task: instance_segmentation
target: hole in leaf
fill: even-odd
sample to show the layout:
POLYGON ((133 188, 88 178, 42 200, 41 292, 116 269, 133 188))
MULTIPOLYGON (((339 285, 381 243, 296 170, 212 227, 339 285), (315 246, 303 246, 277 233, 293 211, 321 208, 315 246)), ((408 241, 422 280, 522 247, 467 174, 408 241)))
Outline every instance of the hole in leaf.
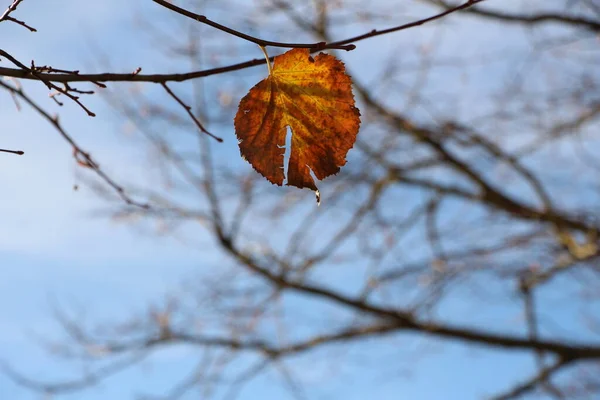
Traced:
MULTIPOLYGON (((321 202, 321 195, 319 190, 318 189, 315 191, 316 203, 317 201, 317 206, 320 206, 321 202)), ((307 165, 308 168, 311 176, 313 180, 315 183, 319 181, 316 176, 312 169, 307 165)))
POLYGON ((308 170, 309 168, 310 175, 314 182, 319 182, 319 181, 316 176, 312 169, 307 165, 308 170))
POLYGON ((290 126, 286 126, 286 134, 285 143, 283 147, 285 149, 284 156, 283 164, 284 174, 284 184, 287 184, 287 181, 289 162, 291 154, 291 149, 292 131, 290 126))
POLYGON ((308 60, 313 63, 314 63, 314 58, 313 57, 309 55, 308 60))

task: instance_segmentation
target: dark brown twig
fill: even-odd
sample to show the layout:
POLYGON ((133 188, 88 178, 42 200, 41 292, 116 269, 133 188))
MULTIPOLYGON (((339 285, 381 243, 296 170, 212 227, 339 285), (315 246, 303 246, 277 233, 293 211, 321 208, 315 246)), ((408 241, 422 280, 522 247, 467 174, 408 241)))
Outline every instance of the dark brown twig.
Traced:
POLYGON ((0 149, 0 152, 9 153, 19 155, 23 155, 24 153, 23 151, 19 151, 3 149, 0 149))
POLYGON ((503 394, 493 397, 493 400, 509 400, 518 398, 532 391, 541 384, 549 379, 554 374, 575 361, 571 359, 560 359, 550 366, 543 369, 529 380, 515 387, 511 390, 503 394))
POLYGON ((36 32, 38 31, 34 28, 28 25, 23 21, 12 17, 6 17, 5 20, 13 22, 26 28, 32 32, 36 32))
POLYGON ((73 151, 73 155, 79 165, 93 170, 96 174, 99 177, 112 188, 126 204, 144 209, 150 209, 149 204, 139 202, 131 198, 125 191, 123 187, 118 184, 101 169, 98 164, 91 156, 88 152, 84 151, 64 129, 60 123, 58 117, 51 115, 31 99, 21 88, 17 88, 0 81, 0 86, 17 96, 32 107, 34 110, 52 124, 59 133, 72 147, 73 151))
MULTIPOLYGON (((579 26, 594 32, 600 32, 600 21, 583 16, 573 15, 569 15, 563 12, 543 12, 532 15, 522 15, 510 13, 498 10, 484 9, 477 8, 467 11, 475 15, 502 22, 517 23, 531 25, 546 23, 561 23, 575 27, 579 26)), ((452 5, 443 0, 433 0, 432 3, 450 9, 452 5)))
POLYGON ((304 48, 313 49, 317 51, 327 49, 340 49, 349 51, 354 50, 357 46, 350 44, 337 44, 321 42, 315 43, 288 43, 271 41, 258 38, 248 35, 228 27, 215 22, 209 19, 205 16, 194 13, 174 5, 169 2, 162 0, 153 0, 154 2, 179 14, 222 31, 264 47, 267 46, 289 48, 304 48))
MULTIPOLYGON (((264 59, 255 59, 223 67, 214 68, 205 70, 174 74, 142 74, 120 73, 80 74, 50 74, 38 73, 37 76, 33 76, 26 71, 20 69, 6 68, 0 67, 0 76, 8 76, 16 78, 35 80, 36 79, 42 79, 53 82, 151 82, 155 83, 170 82, 180 82, 239 70, 260 65, 266 64, 266 60, 264 59)), ((326 48, 336 48, 331 46, 343 45, 351 42, 355 42, 378 36, 411 28, 439 19, 450 14, 470 7, 485 0, 472 0, 450 10, 447 10, 439 14, 417 21, 384 30, 373 30, 367 33, 337 42, 328 43, 326 48)), ((316 52, 325 48, 313 48, 304 46, 311 49, 312 52, 316 52)))
MULTIPOLYGON (((58 86, 38 73, 38 67, 36 67, 32 61, 31 69, 16 59, 4 50, 0 49, 0 55, 6 58, 22 70, 36 79, 44 83, 49 90, 54 90, 58 94, 63 94, 80 106, 89 116, 93 117, 97 115, 90 110, 79 100, 79 97, 71 93, 75 93, 92 94, 92 91, 85 92, 79 91, 69 87, 66 83, 64 89, 58 86)), ((54 95, 50 96, 58 105, 62 106, 63 104, 56 99, 54 95)), ((43 70, 48 67, 42 67, 43 70)))
POLYGON ((23 0, 14 0, 8 7, 0 17, 0 22, 5 21, 10 21, 22 26, 28 29, 32 32, 36 32, 38 31, 34 28, 28 25, 23 21, 17 19, 10 16, 10 14, 16 10, 18 6, 23 0))
POLYGON ((0 22, 1 22, 7 19, 12 12, 16 10, 18 6, 23 0, 14 0, 8 7, 0 17, 0 22))
POLYGON ((204 128, 204 127, 198 119, 192 112, 190 106, 186 104, 168 87, 166 83, 162 82, 161 85, 165 90, 177 103, 181 105, 190 117, 194 122, 197 127, 204 133, 208 135, 213 138, 219 142, 223 142, 223 139, 214 135, 204 128))
POLYGON ((380 30, 375 29, 370 32, 344 40, 330 43, 332 45, 340 45, 355 42, 374 37, 412 28, 440 19, 448 15, 459 11, 464 10, 484 1, 486 0, 470 0, 455 7, 447 9, 445 11, 427 18, 386 29, 380 30))

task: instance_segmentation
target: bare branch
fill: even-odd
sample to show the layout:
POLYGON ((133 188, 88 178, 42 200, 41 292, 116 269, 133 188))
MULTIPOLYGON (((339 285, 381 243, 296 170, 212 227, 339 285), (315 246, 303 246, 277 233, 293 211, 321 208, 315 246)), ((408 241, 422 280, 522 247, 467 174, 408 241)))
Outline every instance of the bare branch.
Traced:
POLYGON ((149 204, 139 202, 133 199, 128 195, 123 187, 118 184, 101 169, 99 165, 91 156, 88 152, 84 151, 68 133, 63 128, 57 116, 53 116, 43 109, 26 94, 21 88, 17 88, 0 81, 0 86, 17 96, 32 107, 35 111, 50 123, 71 146, 73 151, 73 155, 79 165, 86 168, 93 170, 96 174, 99 177, 113 189, 126 204, 146 209, 150 208, 149 204))
POLYGON ((307 48, 316 51, 330 49, 354 50, 357 47, 354 45, 327 43, 322 42, 306 44, 307 43, 284 43, 265 40, 248 35, 233 29, 217 23, 209 19, 205 16, 194 13, 174 5, 167 1, 163 0, 153 0, 154 2, 179 14, 205 24, 222 31, 251 42, 263 47, 267 46, 289 48, 307 48))
POLYGON ((365 39, 413 28, 437 20, 459 11, 467 9, 486 0, 470 0, 462 4, 454 7, 452 7, 443 12, 427 18, 390 28, 381 30, 374 29, 370 32, 332 43, 333 44, 343 44, 357 42, 365 39))
MULTIPOLYGON (((185 73, 169 74, 138 74, 122 73, 78 74, 71 73, 59 74, 49 74, 39 73, 33 76, 26 70, 0 67, 0 76, 6 76, 23 79, 48 81, 53 82, 152 82, 156 83, 175 82, 180 82, 239 70, 255 66, 266 64, 266 59, 254 59, 247 61, 223 67, 185 73)), ((370 38, 419 26, 438 19, 471 6, 485 0, 471 0, 459 6, 428 18, 380 31, 374 30, 364 34, 340 41, 330 43, 327 48, 336 48, 330 46, 338 46, 370 38)), ((303 45, 297 47, 309 48, 313 53, 324 49, 320 47, 316 48, 311 45, 303 45)), ((175 7, 166 2, 170 6, 175 7)))
MULTIPOLYGON (((472 14, 501 22, 518 23, 528 25, 533 25, 545 23, 557 23, 575 28, 582 27, 593 32, 600 32, 600 21, 580 16, 574 16, 563 13, 546 12, 534 13, 529 15, 523 14, 508 13, 503 11, 477 8, 471 8, 468 12, 472 14)), ((454 9, 452 5, 444 0, 427 0, 431 3, 440 5, 448 9, 454 9)))
POLYGON ((506 393, 493 397, 492 400, 509 400, 518 398, 534 390, 546 381, 554 374, 563 368, 573 363, 573 360, 567 359, 560 359, 550 366, 546 367, 533 377, 527 381, 517 386, 506 393))
MULTIPOLYGON (((83 109, 89 116, 93 117, 96 115, 91 111, 79 100, 79 96, 73 94, 73 93, 84 94, 93 94, 93 91, 81 91, 72 88, 65 82, 63 89, 49 80, 46 79, 38 72, 38 68, 32 63, 31 69, 13 57, 4 50, 0 49, 0 55, 6 58, 25 72, 36 79, 42 81, 50 90, 54 90, 58 93, 64 95, 73 101, 83 109)), ((56 98, 56 95, 51 97, 58 105, 63 106, 56 98)), ((41 67, 39 70, 43 71, 48 69, 48 67, 41 67)), ((70 72, 70 74, 76 74, 76 72, 70 72)))
POLYGON ((199 129, 204 133, 208 135, 213 138, 219 142, 223 142, 223 139, 214 135, 205 129, 204 127, 194 114, 191 112, 191 107, 186 104, 168 87, 166 83, 162 82, 161 85, 170 96, 175 99, 177 103, 181 105, 191 118, 199 129))
POLYGON ((0 149, 0 152, 2 152, 14 154, 19 155, 23 155, 24 153, 23 151, 19 151, 3 149, 0 149))
POLYGON ((13 1, 8 7, 2 15, 0 15, 0 22, 5 21, 10 21, 22 26, 26 28, 32 32, 36 32, 38 31, 34 28, 30 26, 23 21, 17 19, 10 16, 10 14, 16 10, 18 6, 23 0, 13 0, 13 1))

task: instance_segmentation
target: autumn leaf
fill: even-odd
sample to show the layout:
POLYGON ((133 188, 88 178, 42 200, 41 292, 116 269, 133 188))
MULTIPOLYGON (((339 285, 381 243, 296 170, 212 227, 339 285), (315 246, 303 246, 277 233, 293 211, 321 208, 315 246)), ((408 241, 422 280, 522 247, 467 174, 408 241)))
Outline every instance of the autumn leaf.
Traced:
POLYGON ((293 49, 274 58, 274 65, 268 77, 255 85, 241 101, 235 119, 235 128, 242 156, 261 174, 274 184, 282 185, 284 181, 284 158, 287 127, 291 128, 291 147, 287 173, 287 185, 318 190, 310 171, 320 180, 337 173, 346 162, 346 154, 353 146, 360 126, 360 112, 355 106, 350 77, 345 73, 344 64, 333 56, 321 53, 313 59, 307 49, 293 49))

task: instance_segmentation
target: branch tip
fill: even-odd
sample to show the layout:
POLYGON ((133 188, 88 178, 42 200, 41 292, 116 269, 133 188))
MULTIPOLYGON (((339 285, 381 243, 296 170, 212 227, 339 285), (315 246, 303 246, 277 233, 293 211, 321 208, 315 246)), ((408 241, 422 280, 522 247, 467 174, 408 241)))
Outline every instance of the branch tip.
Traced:
POLYGON ((0 152, 8 153, 18 155, 24 155, 24 151, 16 150, 14 150, 0 149, 0 152))

